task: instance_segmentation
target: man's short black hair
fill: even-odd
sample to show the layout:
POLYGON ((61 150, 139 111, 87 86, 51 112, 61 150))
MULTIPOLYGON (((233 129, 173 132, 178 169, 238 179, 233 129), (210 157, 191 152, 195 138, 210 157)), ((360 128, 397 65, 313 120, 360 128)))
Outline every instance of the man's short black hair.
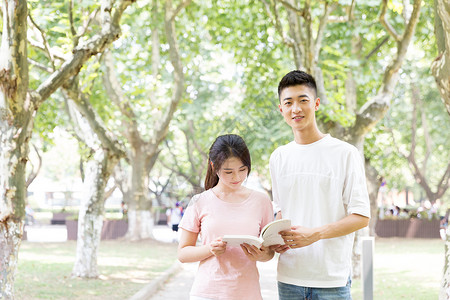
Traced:
POLYGON ((315 93, 317 97, 317 89, 316 82, 313 76, 303 71, 297 70, 293 70, 285 75, 281 80, 279 83, 278 88, 278 93, 279 99, 281 93, 283 89, 293 86, 301 85, 305 85, 312 89, 315 93))

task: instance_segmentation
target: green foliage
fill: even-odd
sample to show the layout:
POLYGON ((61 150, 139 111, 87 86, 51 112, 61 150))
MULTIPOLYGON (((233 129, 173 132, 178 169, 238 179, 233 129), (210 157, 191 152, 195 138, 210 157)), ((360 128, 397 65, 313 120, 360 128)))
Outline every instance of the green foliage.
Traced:
MULTIPOLYGON (((188 122, 193 122, 195 132, 188 137, 199 144, 203 152, 207 151, 216 136, 227 133, 237 133, 244 137, 251 151, 254 170, 268 180, 268 157, 274 149, 292 140, 291 130, 284 122, 278 111, 277 85, 283 75, 294 68, 292 49, 285 45, 269 19, 261 1, 212 0, 208 1, 194 1, 176 17, 176 31, 185 73, 185 93, 170 128, 167 146, 177 157, 180 168, 186 173, 192 172, 182 131, 188 129, 188 122)), ((419 85, 431 135, 435 147, 428 168, 431 181, 435 184, 442 167, 448 159, 448 116, 443 113, 442 107, 428 66, 437 54, 433 29, 433 0, 425 0, 413 42, 408 51, 408 59, 403 65, 390 112, 367 137, 365 147, 366 155, 391 187, 412 186, 417 189, 405 160, 393 146, 391 128, 401 149, 406 151, 411 143, 410 132, 411 125, 410 84, 419 85)), ((381 85, 384 69, 395 53, 396 42, 390 37, 379 21, 380 0, 357 2, 352 22, 332 22, 326 26, 318 63, 322 70, 329 104, 321 106, 317 117, 322 123, 337 122, 345 126, 351 126, 355 119, 354 113, 348 110, 345 92, 345 81, 351 73, 357 84, 357 109, 376 95, 381 85)), ((152 13, 150 1, 140 1, 128 8, 123 17, 122 34, 112 47, 121 86, 136 114, 140 133, 148 139, 166 110, 173 90, 173 68, 170 62, 168 43, 164 34, 164 5, 158 1, 157 14, 152 13), (160 48, 160 63, 157 74, 153 74, 152 50, 160 48), (157 31, 161 45, 155 45, 151 37, 157 31)), ((68 1, 45 1, 31 0, 28 5, 34 20, 44 32, 49 46, 68 56, 74 44, 70 31, 68 1)), ((102 81, 101 56, 92 58, 82 69, 79 76, 82 89, 109 130, 126 145, 126 141, 120 136, 124 117, 106 95, 102 81)), ((44 150, 52 144, 52 132, 55 128, 70 127, 64 111, 64 100, 58 92, 39 109, 35 125, 40 138, 45 139, 44 150)), ((91 13, 100 7, 97 1, 73 1, 74 28, 79 32, 91 13)), ((389 1, 387 18, 400 34, 404 29, 402 0, 389 1)), ((29 58, 53 69, 45 51, 29 46, 29 58)), ((30 65, 30 87, 35 89, 48 74, 34 65, 30 65)), ((311 1, 314 35, 318 27, 318 20, 323 11, 323 2, 311 1)), ((344 16, 350 0, 339 0, 332 16, 344 16)), ((283 31, 288 34, 286 9, 279 5, 283 31)), ((198 150, 190 148, 197 167, 205 163, 198 150)), ((170 165, 171 155, 165 147, 158 159, 170 165)), ((86 37, 91 36, 99 26, 91 21, 86 37)), ((417 151, 418 158, 423 158, 425 150, 421 139, 417 151)), ((89 156, 87 149, 80 149, 82 155, 89 156)), ((59 67, 62 62, 55 58, 55 68, 59 67)), ((33 38, 42 42, 37 33, 33 38)), ((191 174, 200 178, 204 174, 191 174)))
MULTIPOLYGON (((419 68, 408 61, 404 67, 404 72, 401 76, 391 108, 386 117, 366 139, 366 156, 370 158, 372 163, 379 171, 381 176, 385 177, 389 186, 401 189, 406 186, 414 188, 417 199, 423 198, 424 193, 413 178, 412 170, 403 154, 407 155, 411 152, 412 132, 412 92, 411 87, 415 87, 419 93, 417 96, 422 102, 417 108, 418 115, 417 124, 416 148, 415 155, 418 164, 422 167, 425 160, 426 150, 424 131, 425 124, 422 123, 421 113, 424 112, 431 143, 431 154, 426 165, 426 177, 433 191, 434 191, 449 162, 450 152, 448 145, 450 138, 450 121, 447 114, 443 109, 439 94, 435 87, 434 78, 430 75, 429 67, 419 68), (396 146, 393 137, 395 138, 396 146)), ((419 55, 426 61, 420 50, 419 55)), ((448 192, 443 200, 448 199, 448 192)), ((410 58, 419 59, 420 64, 420 58, 410 58)))

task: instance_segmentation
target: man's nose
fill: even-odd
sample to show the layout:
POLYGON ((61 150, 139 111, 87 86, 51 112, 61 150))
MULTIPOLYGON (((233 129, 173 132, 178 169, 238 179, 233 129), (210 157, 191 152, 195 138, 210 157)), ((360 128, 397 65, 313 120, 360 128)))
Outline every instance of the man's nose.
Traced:
POLYGON ((293 104, 293 112, 300 112, 301 110, 301 105, 299 103, 295 102, 293 104))

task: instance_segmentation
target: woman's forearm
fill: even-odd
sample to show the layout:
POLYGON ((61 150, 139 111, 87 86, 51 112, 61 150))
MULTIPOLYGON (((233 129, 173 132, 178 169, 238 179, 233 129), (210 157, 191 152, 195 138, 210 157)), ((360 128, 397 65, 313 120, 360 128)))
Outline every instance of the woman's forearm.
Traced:
POLYGON ((201 246, 187 246, 178 249, 178 257, 179 261, 183 263, 196 262, 201 261, 208 258, 213 255, 210 251, 209 246, 207 245, 203 245, 201 246))

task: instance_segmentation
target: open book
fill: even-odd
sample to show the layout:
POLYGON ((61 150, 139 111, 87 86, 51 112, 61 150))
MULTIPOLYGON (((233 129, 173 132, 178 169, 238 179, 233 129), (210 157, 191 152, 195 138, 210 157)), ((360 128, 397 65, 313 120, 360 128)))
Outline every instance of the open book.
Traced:
POLYGON ((259 248, 262 246, 268 247, 269 246, 278 244, 283 245, 285 244, 283 238, 278 233, 284 230, 290 230, 291 226, 291 220, 287 219, 281 219, 269 223, 263 228, 259 237, 248 235, 224 235, 223 240, 229 246, 238 246, 241 244, 246 243, 250 245, 253 245, 259 248))

